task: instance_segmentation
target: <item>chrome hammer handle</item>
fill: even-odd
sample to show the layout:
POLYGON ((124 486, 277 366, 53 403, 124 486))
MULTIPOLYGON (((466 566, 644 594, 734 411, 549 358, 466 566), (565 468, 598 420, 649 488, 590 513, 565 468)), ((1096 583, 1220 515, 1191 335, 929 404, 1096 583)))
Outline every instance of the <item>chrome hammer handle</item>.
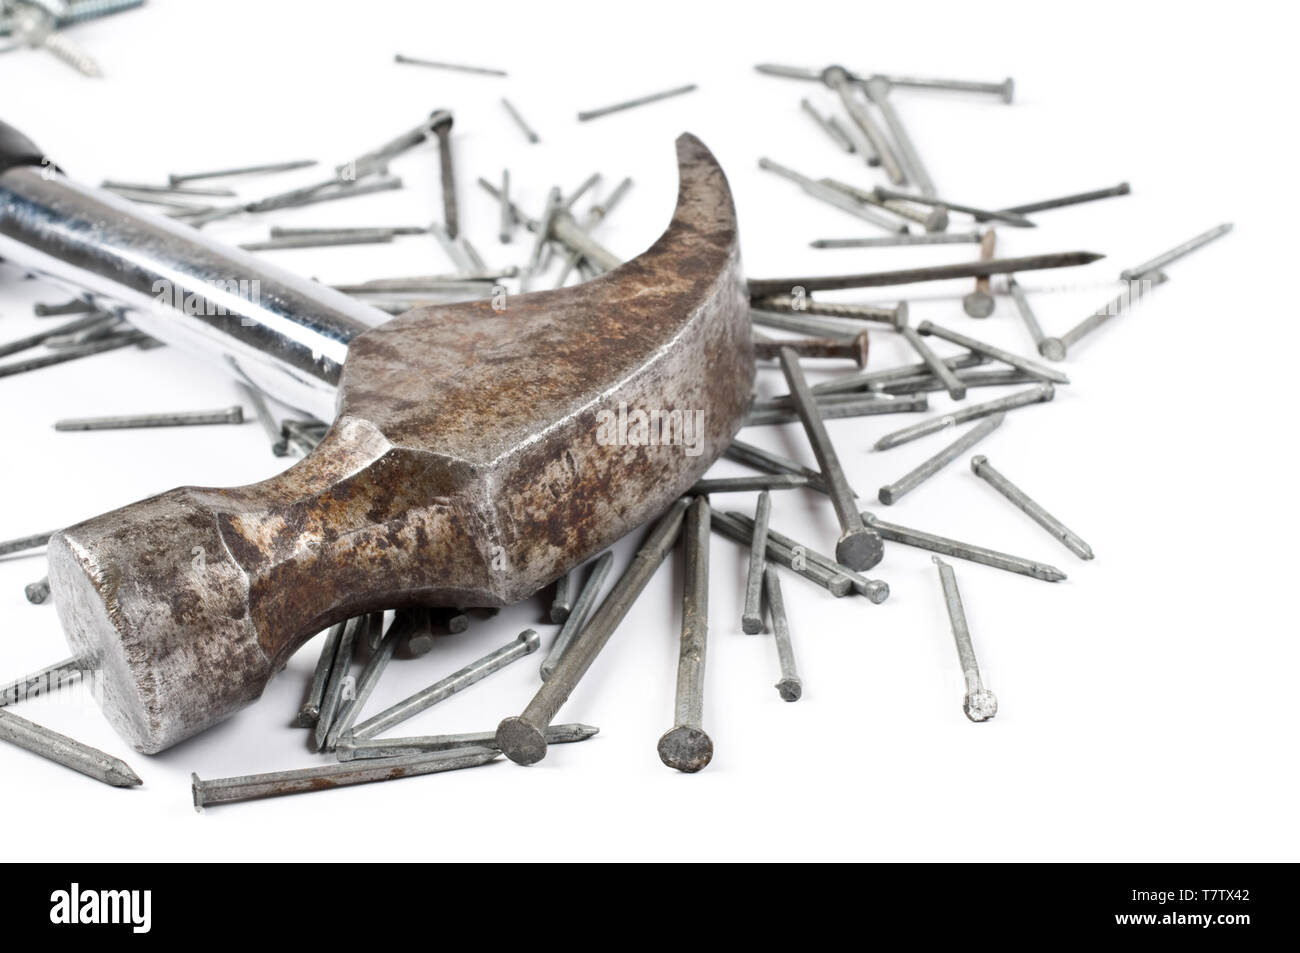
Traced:
POLYGON ((337 386, 350 339, 387 320, 390 316, 324 286, 270 264, 249 253, 217 243, 191 227, 148 212, 113 194, 74 183, 48 161, 29 139, 0 122, 0 257, 40 276, 120 310, 133 325, 166 343, 222 361, 228 369, 275 399, 329 421, 334 418, 337 386))

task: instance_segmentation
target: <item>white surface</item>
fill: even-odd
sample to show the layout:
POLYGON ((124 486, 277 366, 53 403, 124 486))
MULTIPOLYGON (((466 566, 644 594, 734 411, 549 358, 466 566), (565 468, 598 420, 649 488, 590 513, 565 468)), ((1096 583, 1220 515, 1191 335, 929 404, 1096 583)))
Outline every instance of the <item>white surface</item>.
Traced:
MULTIPOLYGON (((978 449, 1083 535, 1099 556, 1083 564, 971 474, 964 460, 883 513, 885 518, 1047 561, 1070 574, 1057 586, 954 560, 984 678, 1001 702, 996 720, 975 726, 961 715, 962 681, 934 568, 926 552, 892 544, 876 574, 894 588, 885 606, 830 596, 787 574, 783 578, 805 695, 796 705, 779 701, 772 639, 739 634, 743 551, 715 536, 706 722, 718 752, 705 772, 686 778, 660 765, 654 743, 671 722, 681 564, 660 573, 559 717, 602 727, 594 741, 557 748, 530 770, 512 765, 192 812, 187 780, 317 764, 290 721, 314 662, 315 643, 299 654, 253 709, 157 758, 130 753, 93 708, 31 703, 20 712, 126 758, 146 781, 142 790, 115 791, 17 750, 0 749, 6 857, 47 859, 448 858, 1296 859, 1295 681, 1300 671, 1293 608, 1295 516, 1290 382, 1297 350, 1294 300, 1278 280, 1295 248, 1277 193, 1293 178, 1279 130, 1291 110, 1280 7, 1247 4, 1220 20, 1197 8, 1138 4, 722 5, 270 3, 154 0, 145 9, 74 30, 109 78, 90 83, 41 52, 0 55, 0 113, 87 183, 298 157, 340 162, 407 128, 436 106, 453 108, 463 227, 491 264, 525 261, 529 239, 499 246, 495 205, 473 182, 509 166, 520 202, 535 215, 553 181, 569 188, 598 168, 606 192, 625 174, 637 183, 600 238, 629 257, 659 235, 676 193, 670 141, 682 129, 698 133, 727 168, 740 212, 746 268, 752 277, 868 270, 971 258, 974 247, 812 251, 809 239, 878 233, 756 168, 758 156, 872 186, 884 178, 833 148, 797 109, 801 95, 829 108, 828 90, 753 72, 764 61, 1018 82, 1015 106, 982 96, 899 91, 895 100, 942 195, 992 208, 1131 181, 1132 196, 1037 215, 1038 230, 999 229, 1002 254, 1089 248, 1109 256, 1088 268, 1021 276, 1044 325, 1059 334, 1114 294, 1117 273, 1225 220, 1235 232, 1168 269, 1172 281, 1077 348, 1056 402, 1017 411, 978 449), (691 81, 701 88, 690 95, 579 125, 576 111, 691 81), (507 80, 393 65, 393 52, 509 69, 507 80), (530 147, 497 103, 508 95, 543 138, 530 147)), ((53 528, 180 484, 233 485, 276 472, 259 426, 67 435, 50 429, 60 416, 219 407, 238 399, 230 382, 169 350, 102 357, 0 381, 6 444, 0 538, 53 528)), ((394 164, 407 190, 212 228, 232 241, 259 237, 269 223, 418 224, 440 213, 436 152, 421 151, 394 164)), ((21 587, 44 573, 41 558, 0 559, 0 669, 14 677, 65 654, 54 608, 26 605, 21 587)), ((368 711, 390 703, 538 623, 538 603, 513 608, 417 661, 393 663, 368 711)), ((409 237, 390 247, 281 252, 276 260, 329 281, 450 270, 431 239, 409 237)), ((399 734, 488 729, 532 696, 540 653, 413 721, 399 734)), ((951 433, 876 455, 870 444, 914 415, 830 423, 848 471, 864 499, 951 439, 951 433)), ((962 315, 963 281, 905 289, 914 314, 1031 354, 1010 298, 984 323, 962 315)), ((813 493, 777 495, 772 525, 826 550, 836 534, 831 506, 813 493)), ((29 304, 62 296, 6 272, 0 288, 0 340, 42 325, 29 304)), ((813 463, 794 425, 745 436, 813 463)), ((872 336, 874 367, 915 360, 884 331, 872 336)), ((246 181, 247 197, 312 180, 308 172, 246 181)), ((784 391, 778 370, 760 371, 760 393, 784 391)), ((714 498, 718 507, 753 510, 748 494, 714 498)), ((893 301, 885 290, 841 294, 845 300, 893 301)))

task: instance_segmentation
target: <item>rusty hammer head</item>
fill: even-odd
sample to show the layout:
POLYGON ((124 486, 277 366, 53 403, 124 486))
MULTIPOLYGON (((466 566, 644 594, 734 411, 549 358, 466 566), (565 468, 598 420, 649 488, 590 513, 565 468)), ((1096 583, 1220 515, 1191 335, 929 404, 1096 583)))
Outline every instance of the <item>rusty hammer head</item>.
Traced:
POLYGON ((685 134, 677 141, 680 187, 676 212, 667 230, 646 253, 584 285, 506 299, 418 309, 352 339, 342 374, 338 417, 317 450, 286 472, 261 483, 233 489, 179 488, 73 526, 52 538, 48 558, 62 622, 73 650, 104 672, 103 706, 114 727, 139 750, 154 753, 214 724, 253 701, 302 642, 332 623, 373 610, 422 605, 497 606, 522 599, 657 514, 696 480, 732 440, 751 397, 753 355, 734 211, 726 178, 700 141, 685 134))

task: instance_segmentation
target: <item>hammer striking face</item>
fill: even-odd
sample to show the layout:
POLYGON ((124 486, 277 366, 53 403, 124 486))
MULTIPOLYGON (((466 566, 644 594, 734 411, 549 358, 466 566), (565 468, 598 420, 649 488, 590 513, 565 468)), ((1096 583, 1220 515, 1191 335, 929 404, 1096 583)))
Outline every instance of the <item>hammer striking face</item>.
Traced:
POLYGON ((692 485, 731 441, 751 398, 753 355, 734 211, 726 179, 710 152, 691 135, 677 140, 680 188, 673 222, 649 251, 585 285, 509 298, 501 311, 486 300, 415 310, 352 339, 342 372, 337 420, 317 450, 289 470, 262 483, 232 489, 178 488, 56 533, 49 546, 50 575, 72 651, 104 671, 103 707, 116 729, 142 752, 157 752, 214 724, 251 702, 304 641, 330 624, 371 611, 417 605, 497 606, 521 600, 653 517, 692 485))

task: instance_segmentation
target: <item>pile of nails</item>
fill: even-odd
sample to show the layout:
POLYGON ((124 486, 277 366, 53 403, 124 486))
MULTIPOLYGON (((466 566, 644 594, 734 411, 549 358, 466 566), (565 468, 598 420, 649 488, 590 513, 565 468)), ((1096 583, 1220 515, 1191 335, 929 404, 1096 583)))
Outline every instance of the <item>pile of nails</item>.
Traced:
MULTIPOLYGON (((829 114, 804 97, 798 106, 826 135, 828 145, 858 155, 891 183, 867 189, 839 180, 806 176, 764 157, 759 166, 799 185, 803 192, 885 232, 878 237, 814 240, 817 249, 968 242, 980 245, 978 262, 858 276, 814 276, 749 282, 757 363, 780 367, 790 393, 753 402, 745 428, 800 421, 818 465, 816 470, 738 438, 725 455, 759 473, 701 480, 654 523, 624 574, 600 598, 614 561, 609 551, 557 581, 547 619, 559 628, 540 666, 542 685, 522 712, 489 731, 416 737, 378 736, 542 647, 531 627, 481 658, 366 718, 361 717, 391 659, 426 655, 440 636, 461 632, 493 610, 408 608, 351 619, 329 629, 294 726, 308 730, 312 751, 333 754, 338 763, 262 775, 192 781, 195 807, 471 767, 505 756, 520 764, 535 763, 551 744, 585 741, 599 730, 584 724, 553 724, 555 716, 668 554, 681 542, 685 563, 681 643, 673 726, 658 740, 658 755, 668 767, 694 773, 710 763, 714 745, 703 725, 703 678, 707 646, 710 532, 716 532, 749 549, 739 629, 749 635, 772 631, 779 667, 776 691, 788 703, 803 695, 782 590, 782 569, 839 597, 858 595, 875 605, 889 598, 889 584, 862 574, 881 562, 884 541, 931 551, 965 682, 963 711, 975 723, 995 717, 998 699, 984 687, 949 556, 1054 583, 1066 577, 1055 566, 885 521, 862 509, 823 422, 828 418, 928 411, 928 393, 941 391, 961 403, 970 388, 1026 385, 1006 397, 967 405, 887 434, 873 445, 880 451, 972 422, 954 441, 877 492, 880 505, 893 505, 1003 425, 1008 412, 1048 402, 1069 378, 1054 368, 929 321, 911 325, 906 301, 891 307, 813 300, 812 292, 974 276, 962 310, 974 319, 993 313, 991 275, 1001 274, 1038 356, 1062 362, 1073 346, 1168 279, 1163 268, 1232 229, 1222 224, 1120 274, 1125 291, 1060 336, 1045 335, 1014 272, 1096 260, 1085 253, 998 260, 993 230, 977 230, 978 222, 1030 228, 1035 213, 1129 193, 1128 184, 995 210, 940 198, 893 101, 894 91, 921 88, 1014 98, 1013 82, 983 83, 763 64, 758 72, 829 88, 843 115, 829 114), (815 548, 770 526, 771 491, 804 489, 830 498, 841 535, 815 548), (917 363, 868 372, 868 325, 896 334, 917 353, 917 363), (810 385, 802 360, 851 360, 856 369, 810 385), (757 491, 753 513, 712 510, 710 494, 757 491), (928 344, 933 337, 962 348, 956 357, 939 358, 928 344), (972 220, 966 231, 948 231, 952 215, 972 220), (771 337, 757 327, 800 336, 771 337)), ((487 295, 505 278, 527 289, 555 261, 562 262, 557 286, 601 273, 620 262, 590 236, 632 186, 628 178, 576 217, 575 205, 601 181, 594 173, 569 193, 552 187, 539 217, 530 217, 511 197, 510 173, 478 183, 500 203, 499 242, 509 243, 519 225, 534 234, 525 264, 492 269, 459 231, 448 110, 437 110, 412 129, 336 168, 331 176, 312 185, 219 206, 205 200, 237 196, 210 181, 308 168, 306 159, 170 176, 166 184, 102 183, 131 200, 159 205, 191 225, 402 188, 388 164, 424 143, 438 143, 444 220, 427 226, 271 228, 268 240, 243 245, 253 251, 393 241, 400 236, 433 235, 454 266, 444 274, 379 279, 335 288, 396 314, 420 305, 487 295)), ((76 680, 77 662, 71 658, 0 689, 0 736, 112 785, 139 784, 139 778, 122 761, 3 711, 3 706, 76 680)), ((0 376, 119 347, 155 343, 91 301, 38 307, 38 314, 82 314, 72 322, 0 347, 0 356, 43 345, 56 353, 0 367, 0 376)), ((1081 560, 1094 557, 1089 544, 980 454, 968 460, 976 474, 1081 560)), ((259 392, 243 388, 277 455, 307 454, 323 439, 329 424, 311 419, 275 420, 259 392)), ((241 406, 221 411, 59 421, 60 430, 244 422, 241 406)), ((692 91, 686 86, 578 114, 582 122, 692 91)), ((503 77, 499 70, 398 56, 396 63, 503 77)), ((42 547, 49 532, 0 544, 0 555, 42 547)), ((504 97, 504 113, 531 143, 541 138, 504 97)), ((47 579, 26 587, 32 603, 50 595, 47 579)))

